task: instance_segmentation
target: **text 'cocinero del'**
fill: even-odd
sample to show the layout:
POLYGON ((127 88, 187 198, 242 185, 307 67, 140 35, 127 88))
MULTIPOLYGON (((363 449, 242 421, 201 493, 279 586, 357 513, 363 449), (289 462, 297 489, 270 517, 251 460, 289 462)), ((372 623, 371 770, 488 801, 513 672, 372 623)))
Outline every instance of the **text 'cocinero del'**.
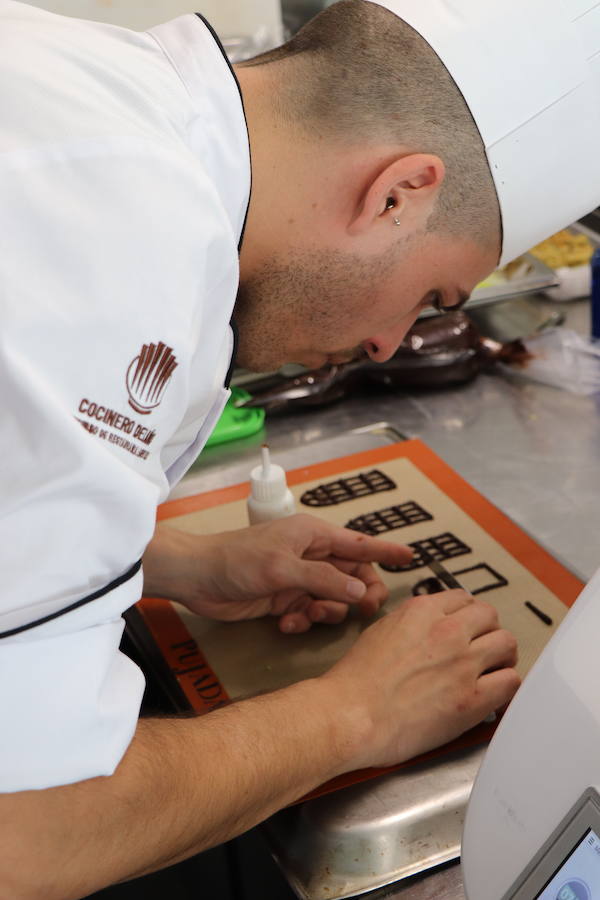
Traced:
POLYGON ((147 445, 152 442, 156 434, 155 430, 146 427, 138 423, 134 420, 108 407, 83 398, 79 405, 79 412, 89 418, 105 424, 115 429, 130 435, 137 440, 147 445))

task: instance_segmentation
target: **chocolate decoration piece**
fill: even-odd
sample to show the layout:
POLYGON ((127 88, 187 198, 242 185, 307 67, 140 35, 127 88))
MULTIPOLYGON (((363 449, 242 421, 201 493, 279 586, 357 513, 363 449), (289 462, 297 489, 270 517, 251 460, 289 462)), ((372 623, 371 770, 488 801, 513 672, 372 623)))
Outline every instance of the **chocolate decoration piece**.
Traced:
POLYGON ((396 489, 396 485, 388 476, 375 468, 374 470, 320 485, 303 493, 300 499, 302 504, 312 507, 321 507, 339 504, 350 500, 384 491, 396 489))
POLYGON ((483 563, 456 571, 453 573, 457 578, 464 574, 479 571, 483 573, 488 574, 495 580, 469 591, 473 596, 508 585, 508 581, 488 564, 483 563))
POLYGON ((412 589, 412 596, 421 596, 433 594, 441 592, 446 589, 436 577, 431 576, 416 583, 412 589))
POLYGON ((401 528, 424 521, 432 520, 433 516, 414 501, 408 501, 404 503, 392 506, 356 517, 347 522, 345 527, 354 530, 370 535, 375 535, 401 528))
POLYGON ((407 545, 414 550, 413 560, 409 563, 401 566, 388 566, 380 563, 381 568, 389 572, 401 572, 410 571, 427 565, 426 561, 420 550, 424 550, 429 557, 442 561, 470 553, 472 549, 450 532, 446 532, 439 535, 419 541, 412 542, 407 545))
POLYGON ((552 618, 541 610, 539 608, 529 601, 525 601, 524 605, 529 609, 545 624, 549 626, 553 624, 552 618))
POLYGON ((325 366, 317 370, 304 372, 294 378, 271 377, 263 389, 258 385, 251 389, 253 397, 239 404, 244 407, 260 407, 271 413, 306 407, 322 406, 336 401, 357 390, 381 387, 390 389, 443 387, 468 381, 497 360, 525 365, 530 356, 522 341, 516 340, 503 344, 481 335, 474 323, 463 310, 418 320, 406 336, 393 357, 385 363, 379 364, 363 358, 344 364, 325 366))

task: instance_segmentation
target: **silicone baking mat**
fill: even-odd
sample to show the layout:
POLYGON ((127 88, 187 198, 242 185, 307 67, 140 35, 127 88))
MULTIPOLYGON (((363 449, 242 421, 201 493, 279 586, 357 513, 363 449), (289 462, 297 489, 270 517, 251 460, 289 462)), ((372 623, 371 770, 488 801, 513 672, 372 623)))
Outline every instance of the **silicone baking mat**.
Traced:
MULTIPOLYGON (((422 561, 421 550, 440 559, 468 590, 481 595, 497 607, 501 623, 518 637, 520 674, 525 675, 583 587, 575 576, 457 474, 419 440, 411 440, 288 472, 288 481, 300 511, 414 547, 414 563, 400 571, 381 573, 390 590, 390 599, 378 615, 387 615, 416 590, 426 591, 433 574, 422 561)), ((198 713, 207 712, 226 703, 282 687, 328 670, 370 623, 353 614, 340 626, 317 625, 304 635, 282 635, 274 618, 222 624, 191 613, 177 603, 145 598, 137 605, 146 625, 191 706, 198 713)), ((248 483, 166 503, 159 510, 158 518, 181 530, 202 534, 232 530, 247 525, 246 502, 248 483)), ((488 740, 495 726, 483 724, 430 756, 488 740)), ((328 785, 328 790, 379 773, 379 769, 345 776, 328 785)))

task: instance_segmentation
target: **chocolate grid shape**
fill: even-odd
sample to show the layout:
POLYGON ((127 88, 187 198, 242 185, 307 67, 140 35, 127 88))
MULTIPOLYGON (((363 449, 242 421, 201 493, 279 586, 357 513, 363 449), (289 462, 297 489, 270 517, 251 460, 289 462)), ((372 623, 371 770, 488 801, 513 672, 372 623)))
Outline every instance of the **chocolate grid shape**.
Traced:
POLYGON ((438 578, 434 576, 426 577, 419 581, 412 587, 411 592, 413 596, 419 596, 438 593, 447 589, 438 578))
POLYGON ((347 522, 345 527, 371 535, 375 535, 401 528, 424 521, 432 520, 433 516, 414 501, 407 501, 401 504, 395 505, 356 517, 347 522))
POLYGON ((470 591, 473 596, 501 587, 508 586, 508 580, 489 565, 484 563, 465 568, 453 573, 458 579, 460 575, 481 570, 489 574, 495 580, 488 584, 484 584, 483 586, 470 591))
MULTIPOLYGON (((509 584, 508 580, 489 565, 482 563, 453 572, 452 574, 457 577, 468 573, 481 571, 490 575, 493 581, 471 590, 466 584, 464 589, 469 590, 473 597, 484 592, 506 586, 509 584)), ((430 576, 424 578, 415 584, 412 589, 413 596, 436 593, 442 591, 447 590, 446 586, 435 576, 430 576)))
POLYGON ((299 500, 302 504, 312 507, 320 507, 334 505, 383 491, 396 489, 396 484, 380 470, 375 469, 357 475, 323 484, 304 492, 299 500))
POLYGON ((446 532, 423 540, 413 542, 408 545, 414 550, 414 556, 412 562, 401 566, 388 566, 380 564, 382 569, 389 572, 400 572, 411 571, 426 565, 426 556, 441 561, 467 554, 471 552, 471 548, 450 532, 446 532))

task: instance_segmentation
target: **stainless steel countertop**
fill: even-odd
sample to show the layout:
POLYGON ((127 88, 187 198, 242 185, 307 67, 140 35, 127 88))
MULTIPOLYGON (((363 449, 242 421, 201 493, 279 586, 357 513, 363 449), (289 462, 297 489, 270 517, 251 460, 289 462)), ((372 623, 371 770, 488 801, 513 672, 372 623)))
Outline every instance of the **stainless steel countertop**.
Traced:
MULTIPOLYGON (((247 479, 250 466, 256 463, 258 445, 267 439, 273 456, 292 450, 299 466, 310 461, 310 444, 377 421, 388 421, 407 437, 419 437, 460 474, 583 578, 590 577, 600 562, 596 534, 600 526, 600 395, 583 396, 510 376, 484 373, 468 384, 450 389, 395 392, 370 391, 324 409, 267 419, 266 432, 245 441, 206 450, 177 493, 204 490, 247 479)), ((567 314, 567 325, 585 334, 589 332, 589 304, 587 300, 558 304, 538 296, 501 303, 473 316, 489 335, 507 340, 530 332, 557 309, 567 314)), ((403 881, 372 896, 411 900, 464 900, 460 867, 453 865, 403 881)))

